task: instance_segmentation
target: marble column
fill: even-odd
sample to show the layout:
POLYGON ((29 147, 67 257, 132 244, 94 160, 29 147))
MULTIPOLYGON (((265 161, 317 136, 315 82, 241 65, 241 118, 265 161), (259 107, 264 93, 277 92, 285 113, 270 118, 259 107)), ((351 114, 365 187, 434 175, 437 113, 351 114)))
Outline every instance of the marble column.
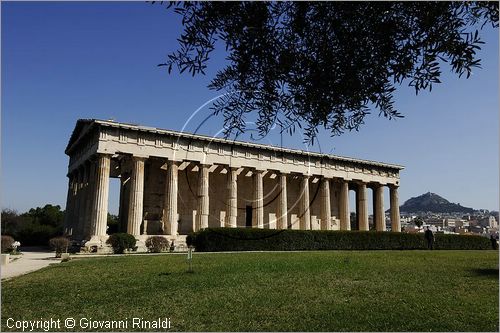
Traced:
POLYGON ((277 215, 277 229, 288 229, 288 220, 287 215, 288 211, 287 204, 287 176, 284 172, 279 175, 279 181, 280 191, 278 200, 277 215))
POLYGON ((366 183, 360 183, 358 184, 357 195, 357 203, 358 209, 357 213, 359 230, 364 231, 368 231, 369 229, 368 210, 367 203, 367 199, 366 195, 367 189, 366 183))
POLYGON ((89 168, 87 186, 87 193, 88 193, 85 205, 85 209, 86 213, 85 221, 83 229, 83 234, 85 239, 89 239, 91 237, 90 232, 91 232, 92 216, 92 211, 95 198, 93 194, 95 190, 96 172, 96 166, 94 162, 90 162, 88 168, 89 168))
POLYGON ((340 227, 340 230, 350 230, 350 222, 349 199, 349 185, 347 180, 342 180, 341 182, 341 186, 339 202, 340 227))
POLYGON ((82 167, 79 167, 76 174, 75 195, 75 201, 73 221, 73 235, 78 239, 82 239, 83 235, 81 233, 81 219, 80 217, 82 213, 83 209, 83 189, 82 191, 83 185, 83 171, 82 167))
POLYGON ((72 174, 68 174, 68 190, 67 195, 66 206, 64 216, 64 234, 67 235, 71 235, 72 233, 71 224, 71 220, 72 220, 71 216, 73 212, 72 206, 73 200, 73 190, 74 178, 72 174))
POLYGON ((300 222, 300 230, 311 230, 310 216, 310 212, 309 189, 309 175, 304 175, 301 181, 300 192, 299 216, 300 222))
POLYGON ((127 226, 127 233, 131 234, 135 236, 140 235, 140 229, 143 217, 143 208, 144 186, 144 163, 145 159, 140 157, 132 156, 132 164, 131 185, 129 201, 128 221, 127 226))
POLYGON ((83 163, 83 181, 81 190, 82 194, 82 197, 80 209, 79 232, 82 236, 82 238, 86 238, 85 231, 86 227, 89 223, 91 214, 90 211, 90 207, 88 207, 88 203, 92 197, 91 193, 89 191, 90 169, 90 163, 83 163))
POLYGON ((254 170, 253 173, 254 189, 253 187, 254 192, 254 196, 253 207, 254 211, 252 225, 255 228, 264 228, 264 218, 263 195, 263 170, 254 170))
POLYGON ((237 227, 237 174, 238 168, 229 168, 227 175, 227 212, 226 217, 225 226, 233 228, 237 227))
POLYGON ((108 203, 109 191, 110 163, 110 155, 104 154, 99 154, 97 158, 96 173, 96 182, 94 190, 94 196, 95 198, 93 203, 92 218, 92 227, 91 236, 106 236, 107 226, 108 203))
POLYGON ((375 206, 374 212, 375 226, 377 231, 385 231, 385 221, 384 202, 384 198, 383 194, 384 186, 382 185, 376 185, 374 189, 375 194, 374 199, 374 208, 375 206))
POLYGON ((399 207, 399 203, 398 186, 393 185, 389 187, 390 189, 390 206, 391 226, 391 230, 394 232, 401 232, 400 215, 399 207))
POLYGON ((196 214, 197 222, 197 230, 208 228, 209 206, 209 165, 204 165, 199 165, 198 184, 198 199, 197 216, 196 214))
POLYGON ((330 230, 331 224, 331 211, 330 190, 330 186, 329 179, 323 177, 321 180, 321 205, 320 209, 321 217, 321 230, 330 230))
POLYGON ((164 222, 164 226, 163 228, 168 235, 177 235, 178 231, 178 163, 174 161, 167 161, 167 174, 166 183, 164 204, 165 210, 163 216, 165 217, 164 222))

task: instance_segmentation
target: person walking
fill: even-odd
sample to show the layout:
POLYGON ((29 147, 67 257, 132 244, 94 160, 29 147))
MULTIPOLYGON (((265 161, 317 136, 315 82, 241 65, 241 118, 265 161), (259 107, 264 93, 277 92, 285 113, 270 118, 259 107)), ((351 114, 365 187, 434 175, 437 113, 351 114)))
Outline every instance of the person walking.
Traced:
POLYGON ((426 230, 424 235, 427 242, 427 248, 431 250, 433 250, 434 236, 433 232, 431 231, 429 225, 426 230))
POLYGON ((491 234, 490 236, 491 246, 492 244, 492 249, 495 250, 497 249, 497 240, 494 235, 495 234, 491 234))

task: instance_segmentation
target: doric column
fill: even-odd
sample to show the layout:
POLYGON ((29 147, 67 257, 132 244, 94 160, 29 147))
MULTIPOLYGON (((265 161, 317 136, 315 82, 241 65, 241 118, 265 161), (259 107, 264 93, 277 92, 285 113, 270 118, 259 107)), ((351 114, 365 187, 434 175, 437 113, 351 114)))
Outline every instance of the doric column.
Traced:
POLYGON ((78 177, 78 173, 73 172, 72 176, 71 193, 71 202, 69 219, 68 223, 71 237, 72 236, 74 236, 77 222, 75 219, 76 219, 77 211, 77 195, 78 177))
POLYGON ((350 230, 350 223, 349 200, 349 185, 347 180, 342 180, 341 184, 341 188, 339 202, 340 227, 341 230, 350 230))
POLYGON ((127 227, 127 233, 134 235, 140 235, 140 227, 142 222, 143 214, 143 207, 144 185, 144 158, 133 156, 132 159, 132 165, 131 184, 129 202, 128 220, 127 227))
POLYGON ((96 182, 94 190, 94 195, 92 215, 92 225, 91 236, 106 236, 108 206, 109 187, 110 165, 110 155, 104 154, 98 154, 96 169, 96 182))
POLYGON ((225 225, 227 227, 233 227, 231 228, 237 227, 237 174, 238 168, 229 168, 227 175, 227 211, 225 225))
POLYGON ((92 197, 91 192, 89 192, 90 167, 89 163, 83 163, 83 174, 82 187, 81 189, 82 195, 79 218, 79 234, 81 234, 83 239, 85 237, 85 230, 90 220, 90 207, 87 206, 92 197))
POLYGON ((254 200, 253 204, 254 212, 253 219, 252 223, 253 227, 260 228, 264 228, 264 218, 263 195, 263 170, 256 170, 253 172, 254 188, 254 200))
POLYGON ((329 179, 323 177, 321 180, 321 208, 320 206, 321 214, 321 230, 330 230, 331 222, 331 211, 330 194, 330 190, 329 179))
POLYGON ((81 227, 80 223, 81 223, 80 215, 82 214, 83 208, 83 171, 81 167, 79 167, 76 174, 75 195, 75 202, 73 220, 72 225, 73 223, 73 234, 77 239, 81 239, 83 235, 81 233, 81 227))
POLYGON ((83 228, 83 235, 85 239, 90 239, 90 233, 92 221, 92 213, 95 197, 93 194, 95 192, 96 172, 96 167, 95 163, 90 162, 88 167, 87 188, 86 192, 87 194, 87 198, 85 204, 85 209, 86 213, 85 216, 85 220, 83 228))
POLYGON ((375 190, 374 188, 375 194, 375 198, 374 202, 375 210, 374 214, 375 222, 375 226, 377 231, 385 231, 385 219, 384 204, 383 189, 384 189, 383 185, 376 185, 375 190))
POLYGON ((368 231, 369 229, 368 211, 366 194, 366 190, 367 188, 366 183, 361 183, 358 185, 358 189, 356 193, 357 195, 357 203, 358 209, 357 214, 359 226, 359 230, 364 231, 368 231))
POLYGON ((197 230, 208 228, 209 204, 209 165, 199 165, 198 188, 198 205, 196 219, 197 217, 197 230))
POLYGON ((72 174, 68 174, 68 190, 67 195, 66 206, 64 214, 64 234, 67 235, 71 235, 71 216, 72 212, 73 192, 73 176, 72 174))
POLYGON ((277 229, 288 229, 288 220, 287 215, 288 211, 287 204, 287 175, 282 172, 279 176, 279 181, 280 191, 278 200, 277 215, 277 229))
POLYGON ((309 189, 309 175, 304 175, 301 181, 300 194, 300 203, 299 207, 300 223, 300 230, 311 230, 310 216, 310 212, 309 189))
POLYGON ((399 203, 398 186, 393 185, 389 187, 390 189, 390 201, 391 223, 391 228, 393 232, 401 232, 400 218, 399 203))
POLYGON ((174 161, 167 161, 167 173, 164 205, 165 209, 163 214, 164 218, 164 229, 167 235, 177 235, 178 227, 177 213, 178 209, 178 163, 174 161))

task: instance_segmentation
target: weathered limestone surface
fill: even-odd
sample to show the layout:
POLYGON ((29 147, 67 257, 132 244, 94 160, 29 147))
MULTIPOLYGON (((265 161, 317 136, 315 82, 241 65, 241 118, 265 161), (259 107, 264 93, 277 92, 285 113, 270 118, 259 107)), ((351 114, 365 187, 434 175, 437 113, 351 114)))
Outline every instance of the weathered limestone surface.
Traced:
POLYGON ((349 195, 349 188, 357 190, 355 206, 357 226, 360 230, 368 230, 367 187, 373 189, 375 226, 377 230, 386 230, 383 194, 385 186, 390 188, 390 208, 391 230, 400 232, 398 193, 400 166, 376 162, 208 137, 100 120, 79 120, 66 150, 70 157, 65 232, 76 240, 86 240, 90 244, 102 245, 107 238, 107 215, 110 177, 120 179, 119 231, 131 233, 143 241, 150 235, 163 234, 174 239, 193 231, 209 227, 249 227, 278 229, 351 230, 349 195))
POLYGON ((134 235, 140 235, 140 227, 142 222, 143 214, 144 169, 144 159, 139 157, 133 157, 133 166, 131 180, 130 202, 129 207, 128 222, 127 233, 134 235))
POLYGON ((400 220, 399 203, 398 187, 396 186, 390 186, 390 198, 391 226, 391 230, 394 232, 400 232, 401 230, 400 220))
POLYGON ((300 223, 300 230, 310 230, 311 228, 310 208, 309 191, 309 177, 304 175, 301 181, 300 209, 299 213, 300 223))
POLYGON ((227 210, 228 210, 226 226, 229 227, 237 227, 237 217, 238 213, 237 198, 237 190, 238 192, 237 183, 237 176, 238 168, 229 168, 229 172, 227 174, 227 188, 228 192, 227 205, 227 210))
POLYGON ((358 205, 358 212, 359 230, 366 231, 370 230, 369 229, 368 209, 366 193, 367 188, 365 183, 361 183, 359 184, 358 185, 357 197, 358 205))
POLYGON ((340 229, 343 230, 350 230, 350 221, 349 198, 349 186, 347 181, 342 181, 341 185, 340 202, 340 229))
POLYGON ((208 228, 209 203, 209 165, 200 165, 199 170, 198 204, 197 217, 198 217, 197 230, 208 228))
POLYGON ((91 213, 91 238, 89 242, 92 244, 102 244, 103 240, 106 236, 107 226, 108 201, 109 191, 110 160, 110 155, 104 154, 99 154, 97 157, 96 175, 96 185, 95 187, 93 205, 91 213))
POLYGON ((254 208, 253 221, 252 226, 259 228, 264 228, 264 218, 263 195, 263 174, 261 170, 255 170, 253 177, 254 181, 254 203, 253 201, 254 208))
POLYGON ((164 230, 166 230, 166 233, 170 235, 177 235, 178 223, 178 212, 177 214, 178 206, 177 200, 178 198, 178 163, 173 161, 169 161, 168 163, 166 185, 167 183, 165 194, 165 213, 164 230))
POLYGON ((288 229, 288 216, 287 193, 287 175, 283 173, 279 173, 279 195, 278 202, 277 223, 278 229, 288 229))
POLYGON ((379 185, 377 186, 376 186, 374 190, 375 195, 374 206, 375 204, 374 214, 376 230, 379 231, 386 231, 385 222, 384 200, 383 193, 383 187, 379 185))
POLYGON ((321 230, 331 230, 331 204, 330 191, 329 180, 325 178, 321 178, 321 200, 322 198, 321 207, 321 230))

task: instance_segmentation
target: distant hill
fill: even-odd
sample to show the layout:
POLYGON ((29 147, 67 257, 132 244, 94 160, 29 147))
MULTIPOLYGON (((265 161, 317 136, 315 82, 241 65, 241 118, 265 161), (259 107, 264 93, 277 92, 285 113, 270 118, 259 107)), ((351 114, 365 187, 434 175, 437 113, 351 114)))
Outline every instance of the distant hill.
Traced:
POLYGON ((473 213, 474 209, 462 206, 458 204, 452 203, 438 195, 434 193, 428 192, 417 197, 413 197, 408 200, 400 207, 400 211, 406 213, 430 212, 437 213, 473 213))

